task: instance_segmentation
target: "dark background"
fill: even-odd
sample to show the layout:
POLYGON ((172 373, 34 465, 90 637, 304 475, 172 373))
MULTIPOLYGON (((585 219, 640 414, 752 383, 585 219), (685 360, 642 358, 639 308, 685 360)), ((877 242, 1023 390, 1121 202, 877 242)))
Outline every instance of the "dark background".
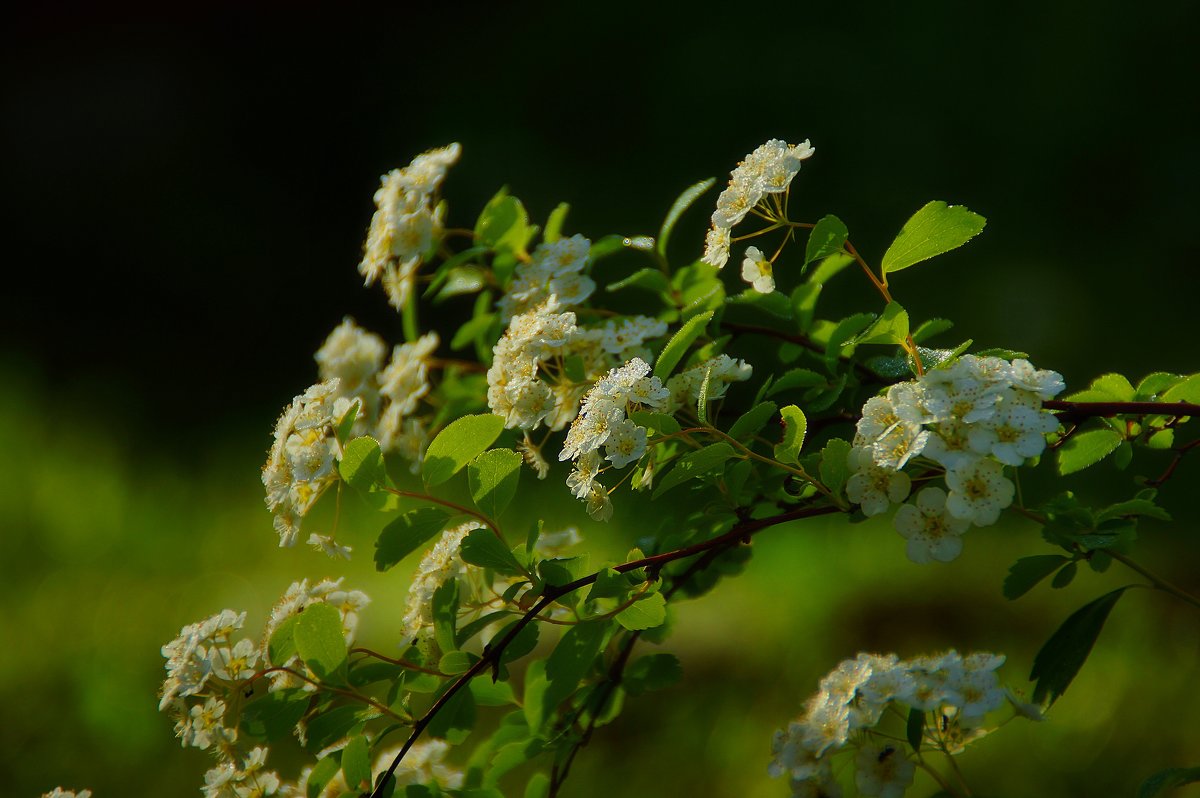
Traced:
MULTIPOLYGON (((919 318, 939 314, 959 321, 958 336, 1025 350, 1075 383, 1101 369, 1194 368, 1191 344, 1170 325, 1190 314, 1196 254, 1194 189, 1200 170, 1196 141, 1196 16, 1183 1, 1122 10, 1048 3, 965 10, 959 3, 749 7, 717 17, 699 7, 636 3, 445 6, 345 16, 299 8, 249 14, 230 9, 170 17, 57 12, 18 25, 3 52, 3 132, 9 229, 1 350, 40 370, 54 395, 105 405, 105 415, 133 434, 178 418, 181 406, 204 404, 174 439, 181 448, 250 417, 258 424, 314 376, 310 354, 345 312, 383 331, 396 326, 379 293, 362 291, 355 269, 378 175, 432 146, 461 140, 465 155, 447 185, 452 221, 468 227, 485 198, 507 182, 539 220, 560 200, 573 204, 570 229, 588 234, 651 232, 679 189, 700 178, 725 175, 741 156, 768 137, 813 141, 817 150, 796 187, 801 219, 835 211, 874 262, 908 215, 930 198, 965 204, 989 218, 988 230, 963 256, 899 279, 899 296, 919 318)), ((676 237, 682 255, 700 252, 700 213, 691 239, 676 237)))
MULTIPOLYGON (((0 326, 0 638, 0 777, 22 796, 63 784, 115 794, 194 795, 208 759, 179 748, 152 695, 163 675, 156 648, 185 624, 227 606, 250 610, 249 635, 291 579, 343 574, 377 602, 363 629, 385 641, 404 601, 403 579, 373 573, 366 526, 344 571, 304 549, 276 550, 256 473, 278 409, 317 377, 311 354, 346 313, 395 342, 399 323, 378 289, 363 291, 356 269, 379 175, 428 148, 459 140, 465 153, 446 183, 452 225, 467 226, 498 187, 507 183, 540 222, 560 200, 572 203, 567 232, 652 234, 679 190, 703 177, 724 178, 741 156, 772 136, 816 145, 792 189, 796 219, 836 213, 874 264, 907 217, 931 198, 964 204, 988 218, 988 229, 966 248, 894 277, 894 293, 917 320, 944 315, 959 324, 947 338, 1025 350, 1038 366, 1060 370, 1073 390, 1102 372, 1198 371, 1194 327, 1198 155, 1196 11, 1186 1, 1131 5, 906 3, 701 6, 613 2, 395 6, 385 13, 215 7, 154 15, 58 8, 8 25, 0 51, 6 235, 0 326)), ((707 600, 683 605, 672 645, 686 665, 683 686, 638 703, 581 758, 569 795, 784 795, 787 786, 764 778, 769 732, 795 713, 820 676, 859 649, 993 648, 1010 654, 1004 677, 1019 685, 1038 646, 1068 612, 1128 578, 1112 571, 1008 604, 998 588, 1014 557, 1048 552, 1029 523, 973 532, 961 561, 943 568, 909 565, 889 524, 813 526, 811 535, 762 537, 749 574, 707 600)), ((1149 772, 1195 762, 1197 636, 1195 615, 1148 591, 1130 591, 1075 685, 1046 725, 1006 729, 963 757, 982 792, 1067 795, 1128 794, 1149 772)), ((1181 522, 1148 526, 1138 551, 1169 579, 1195 587, 1194 511, 1184 503, 1200 461, 1185 461, 1167 499, 1181 522)), ((700 254, 711 194, 671 238, 677 264, 700 254)), ((822 298, 822 312, 878 307, 864 280, 844 279, 822 298)), ((1068 480, 1066 488, 1127 497, 1129 476, 1106 469, 1068 480)), ((271 764, 292 777, 299 760, 280 749, 271 764)))

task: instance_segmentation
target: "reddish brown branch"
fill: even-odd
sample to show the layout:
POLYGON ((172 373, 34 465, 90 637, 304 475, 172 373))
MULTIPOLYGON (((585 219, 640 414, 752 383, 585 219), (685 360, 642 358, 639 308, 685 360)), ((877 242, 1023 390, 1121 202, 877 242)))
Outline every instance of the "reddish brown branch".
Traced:
POLYGON ((1188 403, 1128 402, 1077 402, 1058 400, 1048 400, 1043 402, 1044 409, 1058 412, 1060 417, 1082 418, 1093 417, 1110 417, 1118 415, 1157 415, 1177 417, 1200 415, 1200 405, 1188 403))

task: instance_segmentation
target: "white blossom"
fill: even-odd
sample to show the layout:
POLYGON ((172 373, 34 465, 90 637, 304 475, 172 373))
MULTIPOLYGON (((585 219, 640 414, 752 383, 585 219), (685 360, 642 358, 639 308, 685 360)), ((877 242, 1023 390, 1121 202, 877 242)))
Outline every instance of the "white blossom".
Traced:
POLYGON ((772 293, 775 289, 772 264, 758 248, 753 245, 747 248, 741 269, 741 276, 743 280, 751 284, 754 290, 760 293, 767 294, 772 293))
POLYGON ((909 541, 906 550, 909 559, 915 563, 923 564, 933 561, 948 562, 958 557, 962 548, 961 535, 970 527, 970 522, 953 516, 946 510, 946 492, 936 487, 926 487, 919 493, 915 503, 902 505, 895 514, 894 525, 898 532, 909 541))

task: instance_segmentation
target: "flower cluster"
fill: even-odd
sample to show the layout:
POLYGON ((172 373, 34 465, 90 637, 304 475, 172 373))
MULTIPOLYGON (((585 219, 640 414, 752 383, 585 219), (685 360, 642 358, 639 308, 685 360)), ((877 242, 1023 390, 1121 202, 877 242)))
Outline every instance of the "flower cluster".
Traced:
POLYGON ((613 512, 607 490, 596 478, 604 470, 603 461, 607 458, 612 468, 622 468, 640 459, 647 449, 647 430, 627 417, 628 413, 641 408, 661 411, 666 409, 672 395, 657 376, 649 376, 650 366, 641 358, 634 358, 623 366, 613 369, 588 391, 566 437, 559 460, 575 460, 575 468, 566 481, 576 498, 586 501, 589 514, 598 520, 608 520, 613 512), (599 452, 604 446, 604 458, 599 452))
POLYGON ((41 798, 91 798, 92 792, 86 789, 78 791, 66 790, 61 787, 57 787, 50 792, 42 794, 41 798))
POLYGON ((836 796, 842 793, 833 773, 833 759, 843 752, 855 750, 855 784, 860 795, 899 798, 912 781, 916 766, 895 738, 903 735, 903 724, 912 709, 932 716, 925 724, 924 743, 948 754, 959 753, 967 743, 985 734, 984 715, 1010 702, 1025 716, 1032 712, 1000 685, 996 672, 1005 657, 980 651, 964 657, 954 651, 902 660, 895 655, 860 654, 844 661, 821 681, 819 691, 807 703, 803 716, 774 734, 769 774, 790 777, 793 793, 798 796, 836 796), (901 725, 901 735, 889 734, 885 726, 897 720, 901 725))
MULTIPOLYGON (((443 740, 431 739, 415 743, 401 761, 393 775, 399 793, 404 794, 404 789, 409 785, 436 785, 442 790, 457 790, 462 788, 465 776, 461 771, 444 763, 444 759, 451 747, 443 740)), ((334 798, 348 794, 358 794, 364 785, 347 785, 341 770, 318 792, 310 794, 308 781, 313 769, 305 766, 296 785, 285 785, 279 794, 288 798, 334 798)), ((387 770, 400 751, 399 746, 379 753, 372 767, 373 782, 387 770)))
POLYGON ((339 478, 334 468, 339 451, 334 430, 341 417, 335 413, 335 395, 340 384, 336 378, 312 386, 295 398, 278 419, 274 433, 274 442, 262 471, 262 481, 266 490, 266 505, 274 515, 274 527, 280 538, 280 546, 293 546, 298 538, 302 518, 312 507, 323 492, 339 478))
POLYGON ((552 295, 560 308, 567 308, 581 304, 594 292, 596 285, 592 279, 582 273, 588 262, 591 242, 580 234, 540 244, 532 254, 530 262, 517 265, 513 280, 506 293, 497 303, 502 316, 506 320, 544 304, 552 295))
POLYGON ((471 521, 444 530, 437 542, 422 558, 410 582, 406 609, 402 622, 404 641, 411 642, 430 636, 433 626, 432 602, 435 591, 448 581, 462 576, 468 567, 459 556, 462 541, 471 531, 483 527, 479 522, 471 521))
POLYGON ((917 457, 931 472, 942 471, 947 491, 939 487, 924 487, 913 504, 902 505, 895 515, 895 528, 908 540, 907 553, 913 562, 951 561, 961 553, 961 535, 971 526, 991 526, 1016 495, 1013 483, 1003 475, 1004 466, 1019 466, 1042 453, 1046 444, 1045 435, 1059 428, 1055 417, 1042 409, 1042 402, 1064 390, 1061 374, 1034 368, 1028 361, 964 355, 945 367, 929 370, 919 380, 892 385, 885 396, 873 397, 865 403, 847 463, 853 473, 846 485, 847 496, 869 516, 881 514, 907 498, 911 490, 910 476, 902 470, 917 457))
POLYGON ((365 279, 365 285, 370 285, 381 279, 391 305, 399 310, 405 306, 413 289, 417 270, 424 255, 441 236, 443 207, 433 201, 450 165, 457 162, 461 152, 460 144, 455 143, 418 155, 406 168, 396 169, 381 177, 381 184, 374 196, 376 208, 369 227, 362 260, 357 268, 365 279))
MULTIPOLYGON (((370 601, 362 592, 343 590, 339 580, 324 580, 310 587, 307 580, 291 584, 271 613, 261 644, 245 637, 233 643, 234 633, 243 627, 247 613, 226 609, 207 619, 184 627, 178 637, 162 647, 167 675, 161 691, 160 711, 170 711, 176 720, 175 732, 183 745, 213 751, 220 763, 205 774, 205 798, 247 798, 291 793, 275 773, 263 770, 268 749, 258 746, 246 754, 238 747, 237 708, 241 703, 247 682, 268 662, 268 647, 272 634, 284 622, 315 602, 327 602, 341 612, 343 634, 349 646, 353 639, 360 610, 370 601)), ((295 686, 314 691, 312 684, 282 670, 269 673, 271 691, 295 686)), ((269 663, 310 676, 298 654, 285 662, 269 663)))
POLYGON ((695 408, 699 400, 701 391, 705 390, 708 401, 724 398, 730 383, 748 380, 753 374, 753 367, 745 361, 722 354, 669 378, 666 384, 666 388, 670 395, 667 410, 671 412, 688 407, 695 408))
POLYGON ((798 145, 790 145, 781 140, 772 139, 755 149, 732 171, 728 187, 719 195, 716 209, 712 216, 712 225, 707 235, 703 261, 719 269, 729 260, 731 241, 731 230, 769 195, 785 192, 801 166, 801 162, 815 153, 808 140, 798 145))

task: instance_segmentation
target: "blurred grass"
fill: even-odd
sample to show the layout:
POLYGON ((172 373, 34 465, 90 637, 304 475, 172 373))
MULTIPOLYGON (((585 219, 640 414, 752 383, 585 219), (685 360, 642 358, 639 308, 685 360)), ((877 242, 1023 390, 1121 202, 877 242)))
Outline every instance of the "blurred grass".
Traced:
MULTIPOLYGON (((65 408, 33 379, 7 368, 6 390, 0 398, 0 436, 17 455, 0 459, 0 579, 0 702, 9 721, 0 725, 0 767, 7 795, 36 795, 58 784, 92 787, 97 797, 131 794, 194 795, 209 764, 205 754, 177 747, 168 719, 155 710, 163 665, 158 649, 185 625, 226 607, 249 610, 246 632, 255 636, 277 596, 296 578, 342 576, 375 600, 363 616, 360 640, 386 652, 396 638, 411 562, 379 575, 371 564, 371 531, 382 523, 345 503, 344 539, 356 547, 355 561, 337 564, 306 548, 279 550, 262 502, 257 473, 272 419, 264 419, 258 439, 207 442, 188 463, 160 460, 114 433, 121 426, 65 408)), ((950 566, 915 566, 903 557, 903 542, 885 522, 855 526, 820 518, 762 533, 745 576, 721 584, 711 595, 679 606, 674 634, 663 647, 682 659, 686 679, 671 690, 627 702, 624 716, 598 734, 576 765, 567 795, 786 795, 786 784, 766 778, 770 733, 796 715, 822 675, 859 650, 895 651, 904 656, 951 647, 1007 653, 1003 677, 1021 690, 1036 648, 1070 611, 1110 588, 1136 580, 1116 565, 1103 576, 1086 571, 1063 592, 1041 587, 1014 604, 1000 597, 1000 583, 1015 557, 1047 550, 1032 525, 1019 523, 969 532, 963 557, 950 566)), ((1191 687, 1200 661, 1200 615, 1161 594, 1132 590, 1117 607, 1088 664, 1044 725, 1015 722, 967 751, 960 762, 979 795, 1129 795, 1141 779, 1162 767, 1196 764, 1200 743, 1200 695, 1191 687)), ((1145 525, 1137 557, 1167 577, 1196 588, 1193 542, 1174 525, 1145 525)), ((616 525, 586 531, 618 557, 632 542, 644 507, 619 504, 616 525)), ((524 510, 562 518, 579 509, 555 483, 538 487, 549 503, 524 510)), ((290 778, 298 760, 280 747, 271 759, 290 778)), ((1172 487, 1178 500, 1189 474, 1172 487)))

